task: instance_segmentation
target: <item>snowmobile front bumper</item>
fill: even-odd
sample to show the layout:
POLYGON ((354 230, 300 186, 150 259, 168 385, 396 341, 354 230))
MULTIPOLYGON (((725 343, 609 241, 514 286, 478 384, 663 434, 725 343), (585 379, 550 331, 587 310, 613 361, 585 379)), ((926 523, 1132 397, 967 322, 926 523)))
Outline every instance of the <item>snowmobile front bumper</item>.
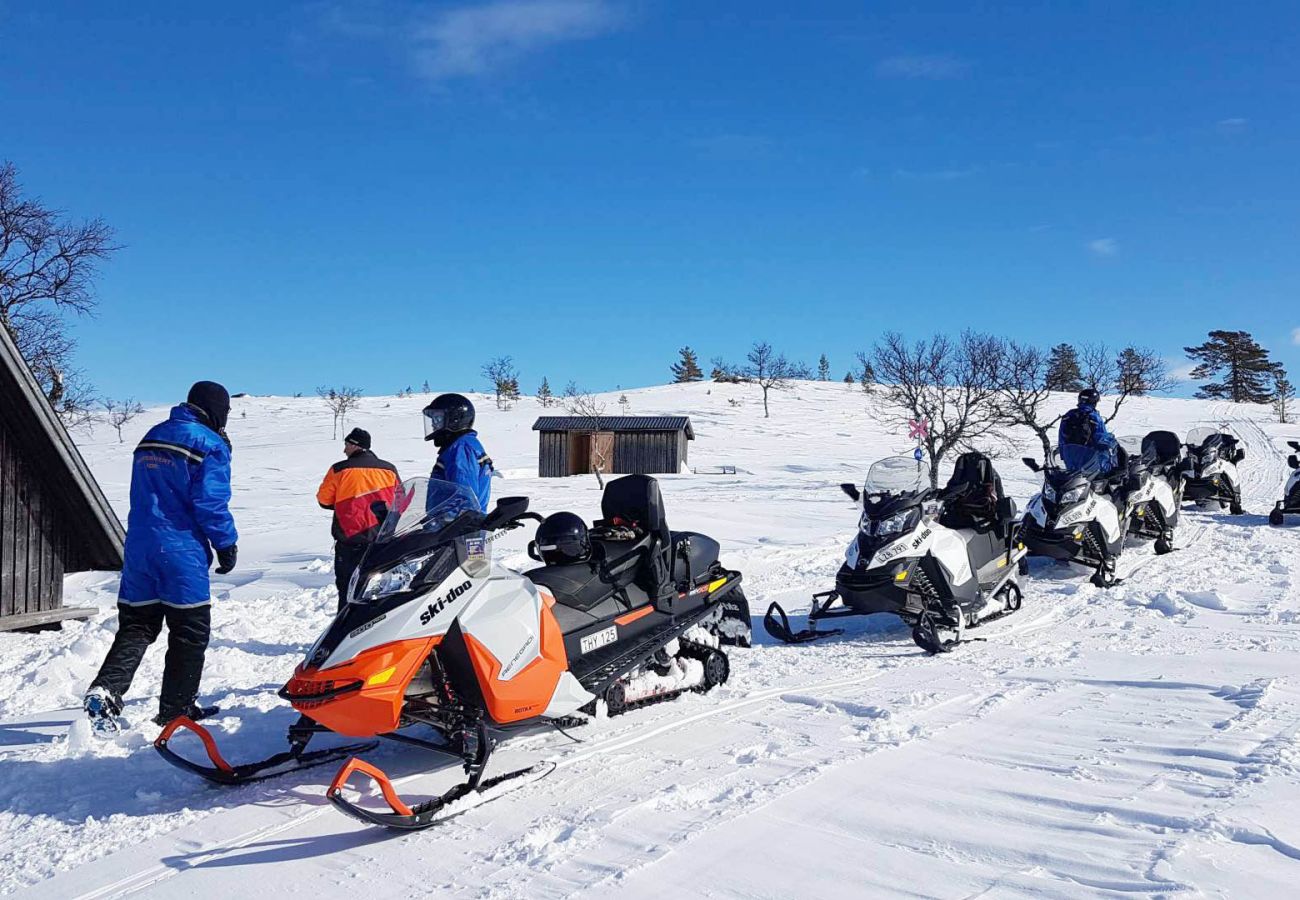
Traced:
POLYGON ((328 763, 374 749, 378 742, 357 743, 305 753, 305 748, 311 734, 320 729, 307 730, 295 737, 294 730, 290 730, 291 748, 258 762, 235 766, 226 761, 208 729, 186 717, 181 716, 168 723, 154 742, 155 749, 170 764, 217 784, 233 786, 262 780, 328 763), (198 736, 212 765, 204 765, 185 758, 174 752, 169 745, 176 732, 182 729, 189 730, 198 736))
POLYGON ((1211 501, 1217 501, 1223 503, 1231 503, 1236 499, 1230 483, 1225 479, 1218 476, 1213 476, 1205 479, 1188 479, 1184 482, 1183 499, 1190 502, 1201 503, 1211 501))
POLYGON ((1078 562, 1096 566, 1100 561, 1093 559, 1085 540, 1083 526, 1063 530, 1051 529, 1041 526, 1033 519, 1027 517, 1021 528, 1020 539, 1031 555, 1042 556, 1058 560, 1078 562))
POLYGON ((893 566, 880 567, 863 572, 851 569, 846 566, 841 568, 836 579, 836 592, 844 606, 857 614, 891 613, 897 615, 905 615, 908 611, 909 592, 898 582, 893 566))

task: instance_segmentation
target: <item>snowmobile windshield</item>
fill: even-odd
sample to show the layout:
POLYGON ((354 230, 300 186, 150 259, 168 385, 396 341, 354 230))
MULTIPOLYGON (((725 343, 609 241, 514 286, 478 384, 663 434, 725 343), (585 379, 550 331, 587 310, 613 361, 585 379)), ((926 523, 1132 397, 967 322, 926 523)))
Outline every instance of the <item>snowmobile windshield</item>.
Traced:
POLYGON ((1218 428, 1203 426, 1199 426, 1189 431, 1186 442, 1188 446, 1195 448, 1203 447, 1210 439, 1222 435, 1222 430, 1218 428))
POLYGON ((1144 447, 1144 437, 1128 435, 1118 438, 1118 442, 1128 455, 1128 462, 1129 468, 1153 468, 1159 460, 1157 450, 1153 444, 1146 442, 1144 447))
POLYGON ((390 542, 417 531, 429 536, 445 531, 462 531, 474 529, 481 525, 483 515, 475 495, 463 485, 425 477, 408 479, 399 486, 392 505, 383 521, 375 541, 377 545, 390 542))
POLYGON ((911 493, 918 493, 930 488, 928 469, 920 462, 911 457, 888 457, 875 463, 869 469, 866 479, 864 493, 868 495, 888 493, 892 494, 911 493))
POLYGON ((1056 458, 1059 462, 1060 466, 1072 474, 1081 474, 1091 478, 1103 474, 1109 466, 1109 453, 1103 449, 1098 449, 1080 445, 1068 444, 1059 447, 1056 452, 1056 458))

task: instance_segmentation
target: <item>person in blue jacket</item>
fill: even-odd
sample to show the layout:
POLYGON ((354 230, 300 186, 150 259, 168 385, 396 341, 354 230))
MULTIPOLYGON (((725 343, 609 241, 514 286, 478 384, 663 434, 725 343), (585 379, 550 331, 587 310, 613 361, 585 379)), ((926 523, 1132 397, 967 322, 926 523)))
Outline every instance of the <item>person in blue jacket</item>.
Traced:
POLYGON ((210 587, 208 570, 215 556, 218 575, 230 572, 236 564, 238 534, 229 506, 231 495, 231 444, 224 431, 230 408, 230 394, 219 384, 202 380, 192 386, 185 403, 173 408, 168 419, 149 430, 134 452, 127 533, 118 602, 118 630, 112 645, 84 700, 84 708, 96 730, 116 732, 124 696, 148 647, 157 639, 165 622, 168 629, 168 642, 156 723, 163 725, 182 715, 196 720, 215 714, 216 707, 200 708, 196 702, 210 631, 210 587))
POLYGON ((1118 442, 1108 431, 1104 420, 1096 408, 1100 400, 1100 394, 1096 389, 1088 388, 1079 393, 1077 407, 1064 415, 1058 428, 1058 447, 1064 447, 1070 445, 1086 447, 1104 455, 1101 475, 1112 470, 1118 465, 1118 442))
POLYGON ((490 494, 493 465, 473 429, 475 418, 474 405, 464 396, 457 394, 442 394, 434 399, 423 411, 426 442, 431 439, 439 449, 438 456, 430 476, 431 482, 442 481, 459 484, 467 488, 477 498, 481 512, 487 511, 490 494))

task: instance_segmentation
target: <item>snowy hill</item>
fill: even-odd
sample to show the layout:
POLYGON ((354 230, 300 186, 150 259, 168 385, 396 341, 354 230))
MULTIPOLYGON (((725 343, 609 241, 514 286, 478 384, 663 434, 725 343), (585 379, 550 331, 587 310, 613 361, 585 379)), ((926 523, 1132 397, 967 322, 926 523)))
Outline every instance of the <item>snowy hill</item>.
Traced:
MULTIPOLYGON (((322 799, 331 768, 223 792, 166 766, 150 748, 162 646, 142 666, 124 713, 136 727, 113 740, 93 741, 80 722, 80 697, 113 637, 115 576, 71 576, 67 602, 101 608, 95 620, 33 635, 0 634, 0 891, 52 897, 402 896, 432 893, 455 897, 892 896, 1290 895, 1300 859, 1300 582, 1300 531, 1265 524, 1287 474, 1281 446, 1300 429, 1271 424, 1267 410, 1191 400, 1135 399, 1114 423, 1117 435, 1226 422, 1244 439, 1245 517, 1188 510, 1169 557, 1132 542, 1119 566, 1128 581, 1105 592, 1089 585, 1084 570, 1034 563, 1022 612, 982 628, 976 641, 943 658, 925 658, 895 619, 846 619, 847 635, 800 648, 775 645, 756 627, 757 647, 734 652, 732 678, 723 688, 594 723, 573 736, 538 730, 507 739, 497 754, 503 768, 551 758, 558 768, 549 778, 431 831, 406 836, 376 833, 342 817, 322 799)), ((692 466, 736 465, 737 476, 679 474, 661 478, 672 527, 705 531, 722 541, 724 563, 740 570, 756 617, 774 600, 801 611, 813 591, 829 589, 857 516, 836 485, 861 480, 873 460, 912 449, 901 423, 884 426, 856 387, 809 383, 772 397, 773 418, 764 420, 756 387, 702 383, 627 391, 633 414, 689 414, 698 439, 689 448, 692 466)), ((233 413, 235 515, 241 532, 239 568, 214 580, 213 634, 203 694, 224 708, 214 727, 231 759, 255 759, 280 749, 294 713, 274 695, 334 610, 328 516, 313 500, 321 475, 341 454, 322 403, 314 398, 237 398, 233 413)), ((536 479, 538 405, 528 398, 504 413, 477 397, 481 437, 504 475, 493 494, 526 494, 541 513, 569 509, 593 519, 601 498, 594 478, 536 479)), ((433 449, 419 438, 422 398, 367 398, 349 423, 372 431, 375 450, 409 476, 428 473, 433 449)), ((119 443, 103 428, 82 449, 124 520, 132 445, 166 410, 149 410, 119 443)), ((373 754, 411 796, 432 796, 460 775, 416 748, 382 747, 373 754)), ((1017 460, 1038 450, 1027 431, 996 447, 1005 487, 1022 505, 1038 482, 1017 460)), ((526 532, 505 542, 506 563, 523 567, 526 532)))

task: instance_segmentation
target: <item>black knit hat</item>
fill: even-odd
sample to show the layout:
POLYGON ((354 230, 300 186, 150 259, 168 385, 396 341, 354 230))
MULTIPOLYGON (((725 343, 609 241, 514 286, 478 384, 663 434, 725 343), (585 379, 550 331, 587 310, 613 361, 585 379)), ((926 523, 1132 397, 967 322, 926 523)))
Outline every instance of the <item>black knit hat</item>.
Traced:
POLYGON ((216 431, 223 431, 227 424, 231 403, 230 396, 226 388, 219 383, 208 381, 199 381, 192 386, 187 397, 187 403, 202 412, 207 419, 207 423, 216 431))
POLYGON ((367 450, 371 449, 371 435, 366 431, 358 427, 353 429, 345 438, 345 442, 353 444, 367 450))

